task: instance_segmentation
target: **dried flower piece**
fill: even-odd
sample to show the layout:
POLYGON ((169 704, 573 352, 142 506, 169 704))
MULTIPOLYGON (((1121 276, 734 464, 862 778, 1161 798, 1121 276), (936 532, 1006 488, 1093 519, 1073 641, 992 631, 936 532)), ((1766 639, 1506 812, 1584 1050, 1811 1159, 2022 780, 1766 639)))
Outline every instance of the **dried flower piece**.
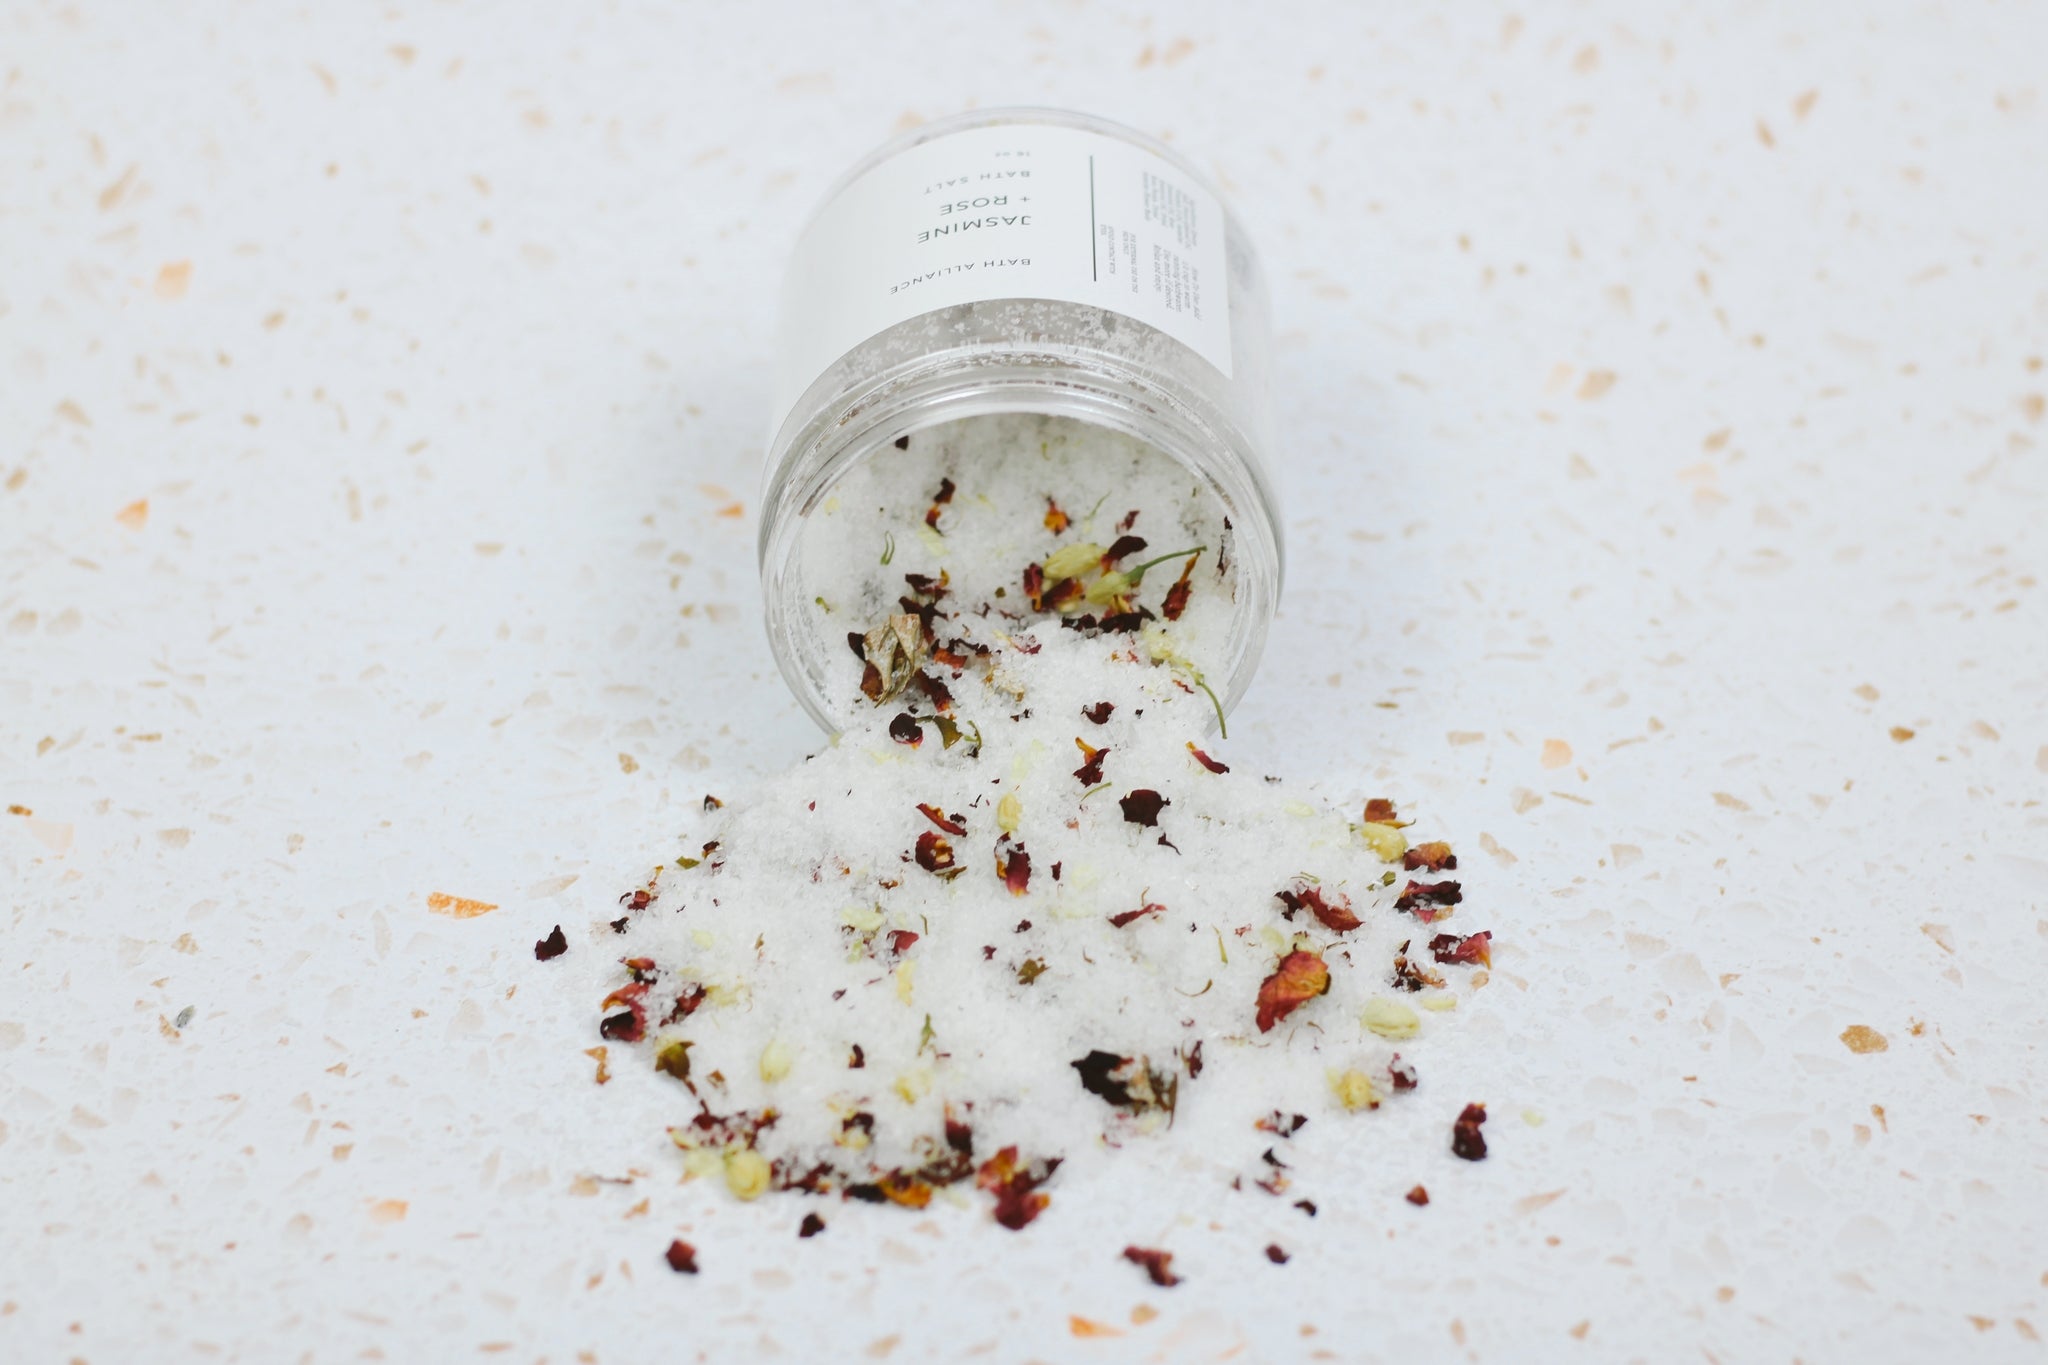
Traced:
POLYGON ((1172 1072, 1152 1069, 1147 1057, 1126 1057, 1100 1050, 1092 1050, 1087 1056, 1071 1064, 1078 1073, 1083 1088, 1113 1106, 1136 1115, 1156 1110, 1171 1115, 1176 1109, 1178 1079, 1172 1072))
POLYGON ((1412 912, 1424 923, 1429 923, 1449 913, 1448 907, 1458 904, 1462 899, 1461 884, 1455 881, 1446 881, 1425 884, 1410 879, 1396 903, 1396 910, 1412 912))
POLYGON ((956 488, 951 478, 942 478, 941 484, 934 497, 924 519, 926 525, 936 532, 938 528, 937 524, 943 508, 952 501, 956 488))
POLYGON ((1363 822, 1370 824, 1400 825, 1394 804, 1386 798, 1370 798, 1365 804, 1363 815, 1363 822))
POLYGON ((1469 1161, 1477 1161, 1486 1158, 1487 1147, 1480 1130, 1487 1117, 1484 1104, 1468 1103, 1453 1124, 1452 1150, 1455 1155, 1469 1161))
POLYGON ((923 624, 917 616, 909 614, 893 614, 863 638, 863 654, 867 667, 861 689, 875 705, 885 704, 901 693, 925 662, 926 642, 923 624))
POLYGON ((1281 958, 1275 971, 1263 981, 1258 992, 1256 1022, 1260 1032, 1267 1032, 1309 1000, 1328 991, 1331 978, 1324 960, 1318 953, 1296 950, 1281 958))
POLYGON ((1435 959, 1440 963, 1459 964, 1476 962, 1487 967, 1491 966, 1490 949, 1491 931, 1484 931, 1467 936, 1439 934, 1431 939, 1428 946, 1435 959))
POLYGON ((936 712, 943 716, 951 714, 954 703, 950 690, 943 681, 933 676, 928 671, 921 671, 914 675, 913 680, 918 689, 930 702, 936 712))
POLYGON ((922 739, 922 729, 917 720, 907 711, 896 716, 889 725, 889 734, 895 742, 913 747, 920 746, 922 739))
POLYGON ((1149 902, 1136 909, 1118 913, 1109 917, 1109 921, 1113 927, 1122 928, 1148 914, 1164 914, 1167 908, 1162 904, 1149 902))
POLYGON ((1071 523, 1071 519, 1067 513, 1061 509, 1053 498, 1047 497, 1047 510, 1043 519, 1043 524, 1049 532, 1056 536, 1063 533, 1071 523))
POLYGON ((809 1212, 804 1216, 799 1229, 799 1237, 805 1239, 812 1237, 825 1230, 826 1225, 823 1219, 815 1212, 809 1212))
POLYGON ((1221 775, 1230 772, 1229 767, 1209 755, 1191 741, 1187 741, 1186 748, 1202 766, 1212 773, 1221 775))
POLYGON ((536 942, 535 949, 536 960, 549 961, 566 953, 568 946, 562 927, 558 923, 548 936, 536 942))
POLYGON ((1111 702, 1102 701, 1089 706, 1083 707, 1081 711, 1082 715, 1096 725, 1103 725, 1109 720, 1115 708, 1111 702))
POLYGON ((1418 1207, 1428 1206, 1430 1200, 1426 1189, 1422 1184, 1417 1184, 1403 1197, 1410 1203, 1418 1207))
POLYGON ((1403 858, 1404 870, 1425 870, 1433 872, 1457 869, 1457 859, 1449 844, 1441 841, 1433 841, 1419 844, 1407 850, 1403 858))
POLYGON ((1348 1112, 1375 1109, 1381 1104, 1381 1097, 1368 1076, 1354 1068, 1330 1075, 1331 1090, 1339 1105, 1348 1112))
POLYGON ((692 983, 678 993, 670 1012, 660 1021, 664 1025, 674 1024, 690 1016, 706 1000, 708 993, 704 985, 692 983))
POLYGON ((1362 1022, 1367 1029, 1381 1037, 1397 1039, 1415 1037, 1420 1031, 1419 1016, 1408 1006, 1389 997, 1380 996, 1368 1001, 1363 1011, 1362 1022))
POLYGON ((1254 1127, 1260 1131, 1271 1132, 1282 1138, 1290 1137, 1308 1124, 1307 1116, 1297 1113, 1291 1114, 1276 1110, 1254 1121, 1254 1127))
POLYGON ((1265 1249, 1265 1254, 1268 1260, 1277 1265, 1285 1265, 1290 1259, 1290 1254, 1277 1244, 1269 1244, 1265 1249))
POLYGON ((1172 803, 1153 789, 1135 789, 1118 801, 1125 821, 1144 827, 1156 827, 1159 811, 1172 803))
POLYGON ((677 1239, 672 1241, 665 1254, 666 1260, 671 1270, 677 1273, 694 1275, 699 1273, 695 1249, 690 1243, 677 1239))
POLYGON ((1030 858, 1022 842, 1014 840, 1009 834, 1002 834, 997 841, 995 857, 997 874, 1012 895, 1022 895, 1027 893, 1030 871, 1030 858))
POLYGON ((977 1187, 995 1197, 993 1216, 999 1224, 1014 1231, 1023 1229, 1049 1205, 1049 1197, 1038 1189, 1048 1181, 1061 1163, 1059 1157, 1020 1164, 1017 1146, 1004 1147, 977 1169, 976 1179, 977 1187))
POLYGON ((916 808, 923 814, 942 832, 956 836, 964 836, 967 832, 961 814, 948 815, 935 806, 921 803, 916 808))
POLYGON ((1074 775, 1084 787, 1093 787, 1103 783, 1103 763, 1110 750, 1109 745, 1097 748, 1076 737, 1074 741, 1084 756, 1084 763, 1074 771, 1074 775))
POLYGON ((1034 983, 1047 969, 1043 958, 1031 958, 1020 964, 1016 974, 1020 983, 1028 986, 1034 983))
POLYGON ((951 843, 934 831, 925 831, 919 835, 916 841, 914 858, 918 866, 931 873, 942 874, 957 870, 951 843))
POLYGON ((654 1069, 675 1078, 694 1090, 691 1081, 689 1051, 693 1045, 689 1040, 675 1039, 665 1044, 657 1051, 654 1063, 654 1069))
POLYGON ((1125 1248, 1122 1253, 1123 1258, 1143 1268, 1154 1285, 1161 1287, 1172 1287, 1182 1282, 1182 1278, 1171 1271, 1172 1253, 1158 1249, 1140 1247, 1133 1245, 1125 1248))
POLYGON ((1318 887, 1303 881, 1297 881, 1293 888, 1274 893, 1285 907, 1285 914, 1289 919, 1298 910, 1307 909, 1321 925, 1335 933, 1342 933, 1359 928, 1362 922, 1352 910, 1348 897, 1336 895, 1334 905, 1327 900, 1318 887))
POLYGON ((1393 1089, 1398 1092, 1416 1089, 1419 1082, 1418 1075, 1412 1063, 1404 1062, 1398 1053, 1394 1053, 1388 1064, 1388 1071, 1393 1089))
POLYGON ((1426 988, 1442 989, 1446 985, 1441 976, 1411 960, 1408 955, 1409 941, 1404 941, 1397 950, 1393 962, 1393 983, 1411 992, 1419 992, 1426 988))
POLYGON ((1163 602, 1162 613, 1168 621, 1177 621, 1185 611, 1191 596, 1192 585, 1191 578, 1199 556, 1189 556, 1177 580, 1169 589, 1163 602))
POLYGON ((920 935, 913 931, 902 929, 889 930, 889 950, 894 955, 900 956, 920 940, 920 935))

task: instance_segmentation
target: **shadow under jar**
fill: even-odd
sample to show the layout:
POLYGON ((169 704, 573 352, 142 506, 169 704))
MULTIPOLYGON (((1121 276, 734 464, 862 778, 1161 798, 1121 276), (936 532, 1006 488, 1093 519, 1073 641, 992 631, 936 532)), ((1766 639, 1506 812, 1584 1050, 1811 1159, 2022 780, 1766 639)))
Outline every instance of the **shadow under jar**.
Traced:
POLYGON ((759 546, 769 640, 784 677, 819 725, 836 732, 868 706, 848 640, 899 610, 907 575, 947 576, 950 609, 997 612, 1020 633, 1074 623, 1087 604, 1033 607, 1024 571, 1066 547, 1140 536, 1147 546, 1120 566, 1200 548, 1147 574, 1131 606, 1212 684, 1226 713, 1251 683, 1280 592, 1284 563, 1278 512, 1265 464, 1271 438, 1268 298, 1257 258, 1240 225, 1202 174, 1157 141, 1101 119, 1052 109, 981 110, 921 127, 875 150, 837 183, 802 233, 786 276, 777 341, 776 401, 759 546), (1185 611, 1165 621, 1161 597, 1193 559, 1185 611))

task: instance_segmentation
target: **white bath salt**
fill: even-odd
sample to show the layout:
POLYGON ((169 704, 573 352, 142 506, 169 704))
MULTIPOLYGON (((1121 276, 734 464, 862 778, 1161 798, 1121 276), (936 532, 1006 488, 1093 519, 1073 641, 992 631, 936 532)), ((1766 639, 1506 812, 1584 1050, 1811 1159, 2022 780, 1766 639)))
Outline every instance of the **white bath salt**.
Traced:
MULTIPOLYGON (((1241 770, 1206 735, 1213 706, 1179 663, 1172 630, 1088 635, 1041 616, 1027 627, 938 598, 927 634, 916 615, 901 621, 915 676, 818 755, 714 811, 622 917, 615 945, 628 973, 603 1008, 605 1037, 631 1043, 677 1082, 669 1129, 688 1172, 721 1180, 740 1198, 791 1188, 922 1206, 948 1185, 992 1192, 999 1221, 1022 1227, 1060 1184, 1040 1189, 1059 1157, 1135 1140, 1221 1151, 1273 1112, 1355 1124, 1414 1084, 1414 1060, 1457 1015, 1407 1008, 1420 992, 1465 990, 1490 938, 1447 932, 1458 894, 1446 845, 1408 846, 1389 807, 1338 809, 1241 770)), ((917 573, 964 565, 911 557, 917 573)))
POLYGON ((1027 414, 1003 414, 965 419, 915 433, 856 465, 823 499, 802 552, 801 576, 822 589, 810 605, 827 637, 897 610, 907 574, 946 576, 955 609, 1024 618, 1034 613, 1023 575, 1035 564, 1052 573, 1066 559, 1089 565, 1116 549, 1109 571, 1091 572, 1064 595, 1041 596, 1041 606, 1070 619, 1108 619, 1121 611, 1172 624, 1189 657, 1219 665, 1238 584, 1230 529, 1222 503, 1178 463, 1142 441, 1075 419, 1027 414), (1168 595, 1186 571, 1185 605, 1168 610, 1168 595))

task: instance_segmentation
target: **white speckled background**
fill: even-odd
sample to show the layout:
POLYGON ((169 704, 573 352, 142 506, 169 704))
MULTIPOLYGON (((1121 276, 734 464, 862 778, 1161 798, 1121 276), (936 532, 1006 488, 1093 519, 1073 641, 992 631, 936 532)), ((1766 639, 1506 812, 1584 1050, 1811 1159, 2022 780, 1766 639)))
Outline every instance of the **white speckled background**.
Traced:
POLYGON ((1404 5, 910 6, 47 4, 0 2, 0 802, 34 812, 0 821, 0 1349, 6 1361, 924 1359, 2037 1360, 2047 1350, 2048 954, 2048 176, 2048 6, 1562 6, 1425 16, 1404 5), (1469 925, 1499 932, 1494 982, 1431 1039, 1413 1102, 1304 1132, 1297 1173, 1320 1218, 1124 1152, 1113 1180, 1069 1181, 1021 1237, 973 1213, 832 1207, 825 1236, 797 1241, 799 1206, 677 1185, 646 1075, 591 1085, 600 916, 690 826, 695 805, 817 742, 768 662, 750 562, 772 288, 799 216, 842 166, 907 119, 1020 100, 1079 104, 1170 138, 1213 169, 1253 225, 1274 276, 1293 578, 1261 678, 1236 720, 1232 761, 1404 799, 1465 852, 1469 925), (1448 1120, 1468 1098, 1490 1102, 1492 1159, 1467 1166, 1444 1151, 1448 1120), (1190 1282, 1156 1291, 1114 1254, 1128 1240, 1170 1246, 1190 1282), (659 1256, 678 1233, 700 1247, 702 1276, 674 1277, 659 1256), (428 913, 434 891, 498 904, 468 921, 428 913), (560 921, 575 950, 543 966, 530 945, 560 921))

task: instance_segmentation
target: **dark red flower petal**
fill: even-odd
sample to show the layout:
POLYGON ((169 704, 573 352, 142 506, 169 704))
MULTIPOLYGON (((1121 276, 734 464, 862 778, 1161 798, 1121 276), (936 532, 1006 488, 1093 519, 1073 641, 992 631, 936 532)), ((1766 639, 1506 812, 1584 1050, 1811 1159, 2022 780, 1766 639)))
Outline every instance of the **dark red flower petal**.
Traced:
POLYGON ((1114 569, 1118 561, 1128 556, 1142 552, 1148 543, 1142 538, 1132 534, 1121 534, 1100 558, 1100 565, 1105 572, 1114 569))
POLYGON ((1113 927, 1121 928, 1148 914, 1164 914, 1168 908, 1158 903, 1147 903, 1136 909, 1123 912, 1110 916, 1109 921, 1113 927))
POLYGON ((916 841, 914 856, 918 866, 929 872, 936 873, 955 867, 955 857, 950 842, 934 831, 926 831, 919 834, 916 841))
POLYGON ((1290 1254, 1277 1244, 1269 1244, 1265 1249, 1265 1254, 1268 1260, 1277 1265, 1285 1265, 1290 1259, 1290 1254))
POLYGON ((1156 826, 1159 812, 1172 803, 1153 789, 1135 789, 1118 801, 1125 821, 1145 827, 1156 826))
POLYGON ((566 953, 568 946, 562 927, 558 923, 548 936, 538 941, 535 946, 535 958, 541 961, 549 961, 566 953))
POLYGON ((1416 1184, 1404 1197, 1411 1204, 1420 1207, 1429 1205, 1430 1200, 1426 1188, 1420 1184, 1416 1184))
POLYGON ((1074 770, 1074 775, 1084 787, 1094 787, 1104 782, 1103 769, 1104 760, 1111 751, 1108 746, 1097 748, 1076 737, 1075 743, 1083 754, 1085 760, 1082 766, 1074 770))
POLYGON ((1455 1155, 1469 1161, 1483 1160, 1487 1155, 1487 1146, 1480 1129, 1487 1117, 1484 1104, 1469 1103, 1453 1123, 1452 1150, 1455 1155))
POLYGON ((889 733, 892 739, 899 743, 915 747, 922 742, 922 730, 917 720, 906 711, 896 716, 889 725, 889 733))
POLYGON ((917 932, 901 929, 889 930, 890 950, 895 955, 902 955, 921 938, 917 932))
POLYGON ((1030 870, 1030 858, 1023 845, 1006 834, 999 838, 996 850, 996 869, 999 877, 1014 896, 1027 893, 1030 870))
POLYGON ((1396 902, 1396 910, 1414 913, 1423 923, 1429 923, 1445 914, 1444 908, 1458 904, 1462 899, 1461 884, 1455 881, 1443 881, 1435 883, 1421 883, 1410 879, 1396 902))
POLYGON ((1348 898, 1338 895, 1334 905, 1330 904, 1318 887, 1298 881, 1293 888, 1274 893, 1284 906, 1290 919, 1295 911, 1307 909, 1320 924, 1334 932, 1341 933, 1356 929, 1363 923, 1352 910, 1348 898))
POLYGON ((666 1252, 666 1259, 669 1266, 674 1272, 694 1275, 698 1273, 695 1249, 690 1243, 677 1239, 672 1241, 666 1252))
POLYGON ((1115 709, 1113 704, 1107 701, 1102 701, 1089 706, 1083 707, 1081 713, 1086 718, 1098 726, 1106 723, 1115 709))
POLYGON ((916 808, 923 814, 940 830, 945 833, 957 836, 964 836, 967 832, 960 815, 948 815, 935 806, 921 803, 916 808))
POLYGON ((995 1197, 993 1216, 1000 1225, 1015 1231, 1027 1226, 1051 1201, 1038 1187, 1048 1181, 1061 1163, 1059 1157, 1020 1164, 1017 1146, 1004 1147, 977 1169, 976 1186, 995 1197))
POLYGON ((1229 767, 1209 755, 1190 740, 1186 746, 1189 751, 1200 764, 1209 771, 1216 774, 1224 774, 1230 771, 1229 767))
POLYGON ((810 1238, 825 1230, 826 1225, 823 1219, 815 1212, 810 1212, 805 1215, 800 1225, 799 1238, 810 1238))
POLYGON ((1143 1268, 1147 1273, 1152 1283, 1161 1287, 1172 1287, 1182 1282, 1182 1278, 1171 1271, 1172 1253, 1158 1249, 1140 1247, 1134 1245, 1125 1247, 1122 1253, 1123 1258, 1143 1268))
POLYGON ((1483 931, 1467 936, 1440 934, 1430 939, 1429 948, 1437 962, 1455 964, 1477 962, 1490 968, 1490 931, 1483 931))
POLYGON ((1393 803, 1385 798, 1370 798, 1365 805, 1363 815, 1363 823, 1394 824, 1398 818, 1393 803))
POLYGON ((1162 607, 1162 614, 1170 621, 1177 621, 1185 611, 1191 596, 1191 576, 1198 558, 1191 555, 1186 562, 1180 575, 1167 592, 1162 607))

